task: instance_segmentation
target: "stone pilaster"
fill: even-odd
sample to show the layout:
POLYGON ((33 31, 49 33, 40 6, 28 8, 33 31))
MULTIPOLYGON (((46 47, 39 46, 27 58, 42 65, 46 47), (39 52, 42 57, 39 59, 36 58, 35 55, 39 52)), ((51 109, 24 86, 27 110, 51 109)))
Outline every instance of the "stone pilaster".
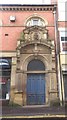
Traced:
POLYGON ((12 60, 11 73, 11 78, 10 89, 11 89, 10 93, 11 91, 10 96, 10 101, 13 101, 14 100, 14 96, 15 86, 16 72, 16 57, 13 57, 12 60))

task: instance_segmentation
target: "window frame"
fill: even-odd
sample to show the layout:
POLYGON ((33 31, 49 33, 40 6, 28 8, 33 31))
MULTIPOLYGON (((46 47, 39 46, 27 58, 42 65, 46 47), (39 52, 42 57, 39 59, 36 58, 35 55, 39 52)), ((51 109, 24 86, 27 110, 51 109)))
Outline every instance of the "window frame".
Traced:
POLYGON ((60 39, 63 37, 67 37, 67 29, 63 28, 59 28, 60 40, 60 52, 64 54, 67 54, 67 50, 63 51, 63 46, 62 45, 63 43, 67 43, 67 41, 63 40, 60 39))
POLYGON ((61 37, 61 43, 62 43, 62 46, 61 47, 62 47, 62 50, 63 52, 67 52, 67 50, 64 50, 65 49, 65 46, 66 46, 66 49, 67 49, 67 46, 66 46, 67 45, 67 40, 64 39, 67 38, 66 36, 65 37, 61 37), (64 47, 63 47, 64 44, 64 47), (63 40, 62 40, 63 39, 63 40), (66 44, 66 45, 65 44, 66 44))
POLYGON ((0 58, 0 80, 1 78, 0 83, 0 94, 1 92, 0 96, 0 100, 9 100, 10 98, 10 84, 11 72, 11 68, 12 58, 8 57, 4 57, 0 58), (8 66, 8 67, 7 68, 7 66, 8 66), (4 86, 4 87, 3 88, 3 86, 4 86))

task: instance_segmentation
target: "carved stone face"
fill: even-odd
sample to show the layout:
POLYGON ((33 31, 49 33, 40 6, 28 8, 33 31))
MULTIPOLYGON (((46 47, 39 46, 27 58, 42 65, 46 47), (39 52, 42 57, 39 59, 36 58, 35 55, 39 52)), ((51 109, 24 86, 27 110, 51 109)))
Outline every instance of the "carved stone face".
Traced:
POLYGON ((33 38, 34 36, 34 40, 38 40, 39 38, 39 36, 37 32, 35 32, 33 38))

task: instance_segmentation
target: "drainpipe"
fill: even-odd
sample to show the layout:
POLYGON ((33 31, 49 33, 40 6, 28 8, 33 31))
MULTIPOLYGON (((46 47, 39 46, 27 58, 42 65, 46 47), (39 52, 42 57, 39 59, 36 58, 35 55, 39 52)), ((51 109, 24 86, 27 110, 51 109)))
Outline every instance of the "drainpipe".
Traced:
POLYGON ((59 97, 60 101, 60 105, 62 106, 62 91, 61 78, 61 74, 60 71, 61 71, 60 67, 61 69, 60 64, 60 51, 58 49, 58 30, 57 21, 58 23, 57 14, 57 10, 55 9, 57 9, 55 5, 54 7, 54 11, 53 12, 54 16, 54 20, 55 32, 55 38, 54 43, 55 41, 55 54, 56 68, 56 75, 58 86, 59 97))

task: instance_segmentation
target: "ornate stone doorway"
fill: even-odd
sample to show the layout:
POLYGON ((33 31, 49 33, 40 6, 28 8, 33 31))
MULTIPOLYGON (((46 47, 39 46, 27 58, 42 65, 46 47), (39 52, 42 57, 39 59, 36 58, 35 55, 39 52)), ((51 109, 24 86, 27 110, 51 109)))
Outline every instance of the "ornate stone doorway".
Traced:
POLYGON ((55 83, 56 79, 55 72, 52 67, 53 66, 55 65, 54 60, 52 62, 52 47, 51 40, 50 40, 47 38, 48 32, 46 28, 44 28, 37 26, 33 26, 25 29, 24 30, 22 34, 22 38, 18 40, 17 55, 17 76, 19 76, 21 77, 17 77, 18 82, 16 82, 18 88, 22 88, 19 90, 22 91, 22 95, 21 100, 22 98, 22 104, 25 105, 36 105, 41 104, 39 105, 45 104, 49 104, 50 98, 52 98, 52 96, 56 96, 57 93, 56 92, 55 83), (22 82, 19 82, 19 78, 20 78, 20 81, 22 82), (19 83, 20 85, 22 87, 19 87, 19 83))

